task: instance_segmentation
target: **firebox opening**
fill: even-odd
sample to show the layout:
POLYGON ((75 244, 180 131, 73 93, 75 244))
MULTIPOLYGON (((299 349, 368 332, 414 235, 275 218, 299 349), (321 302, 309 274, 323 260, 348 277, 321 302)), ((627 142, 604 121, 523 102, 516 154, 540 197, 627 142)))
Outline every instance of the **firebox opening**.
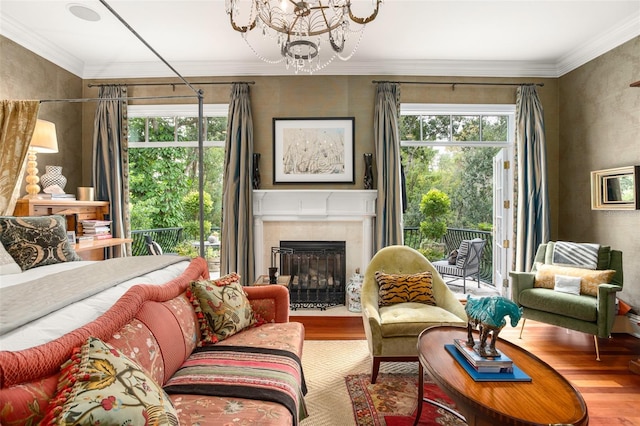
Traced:
POLYGON ((323 310, 330 306, 345 305, 345 283, 346 279, 345 256, 345 241, 280 241, 280 249, 291 249, 290 253, 280 252, 280 275, 291 275, 289 287, 290 293, 290 304, 292 309, 303 308, 319 308, 323 310))

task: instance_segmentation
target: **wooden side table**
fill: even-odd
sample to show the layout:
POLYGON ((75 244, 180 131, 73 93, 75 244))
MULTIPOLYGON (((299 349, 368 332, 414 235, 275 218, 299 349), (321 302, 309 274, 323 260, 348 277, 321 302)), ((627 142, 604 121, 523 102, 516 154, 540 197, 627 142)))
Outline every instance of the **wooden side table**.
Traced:
MULTIPOLYGON (((82 220, 104 220, 109 214, 109 201, 85 201, 49 199, 32 199, 22 198, 17 201, 14 211, 14 216, 38 216, 61 215, 66 218, 67 226, 67 230, 75 232, 77 236, 83 235, 82 220)), ((105 256, 105 249, 108 251, 106 256, 111 256, 113 251, 112 248, 124 243, 129 243, 133 241, 132 239, 112 238, 111 239, 95 240, 89 243, 76 244, 74 247, 79 256, 84 260, 104 260, 105 256)))

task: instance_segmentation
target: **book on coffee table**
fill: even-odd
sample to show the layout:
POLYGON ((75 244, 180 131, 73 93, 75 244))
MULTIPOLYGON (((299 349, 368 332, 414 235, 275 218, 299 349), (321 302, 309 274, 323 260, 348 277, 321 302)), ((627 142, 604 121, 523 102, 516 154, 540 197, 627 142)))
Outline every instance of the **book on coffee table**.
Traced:
POLYGON ((475 381, 518 381, 529 382, 533 379, 514 364, 512 366, 513 371, 509 373, 507 372, 495 373, 479 372, 474 368, 453 344, 446 344, 445 348, 464 369, 471 377, 475 381))
POLYGON ((499 355, 494 357, 482 357, 471 347, 469 347, 464 339, 454 339, 454 345, 467 360, 477 371, 489 373, 512 372, 512 366, 513 364, 511 359, 498 350, 499 355))

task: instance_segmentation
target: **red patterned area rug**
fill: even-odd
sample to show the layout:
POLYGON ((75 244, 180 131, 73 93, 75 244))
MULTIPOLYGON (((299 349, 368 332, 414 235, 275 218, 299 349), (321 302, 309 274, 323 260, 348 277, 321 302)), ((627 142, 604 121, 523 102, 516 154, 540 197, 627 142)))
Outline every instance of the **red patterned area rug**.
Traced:
MULTIPOLYGON (((413 425, 417 408, 417 376, 407 374, 379 374, 376 385, 370 383, 370 374, 358 374, 346 376, 346 384, 352 404, 355 419, 357 426, 406 426, 413 425)), ((450 413, 429 403, 424 403, 419 426, 445 425, 450 426, 462 426, 466 424, 450 413)), ((433 383, 425 376, 424 389, 424 397, 438 402, 455 410, 455 404, 433 383)))

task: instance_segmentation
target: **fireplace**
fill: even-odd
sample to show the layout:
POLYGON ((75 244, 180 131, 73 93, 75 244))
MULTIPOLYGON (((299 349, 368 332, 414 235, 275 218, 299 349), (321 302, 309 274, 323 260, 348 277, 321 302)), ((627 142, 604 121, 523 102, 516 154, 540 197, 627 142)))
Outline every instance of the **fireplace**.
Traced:
MULTIPOLYGON (((279 246, 281 241, 297 241, 303 239, 311 241, 345 241, 345 276, 351 276, 357 269, 364 270, 372 257, 374 248, 375 207, 377 194, 376 190, 326 190, 307 189, 303 190, 254 190, 253 214, 254 222, 255 276, 266 274, 272 262, 271 249, 279 246)), ((280 267, 279 262, 275 266, 280 267)))
POLYGON ((280 241, 280 274, 292 276, 289 283, 290 303, 291 309, 306 308, 318 308, 322 310, 332 306, 345 304, 345 283, 346 279, 345 250, 345 241, 280 241))

